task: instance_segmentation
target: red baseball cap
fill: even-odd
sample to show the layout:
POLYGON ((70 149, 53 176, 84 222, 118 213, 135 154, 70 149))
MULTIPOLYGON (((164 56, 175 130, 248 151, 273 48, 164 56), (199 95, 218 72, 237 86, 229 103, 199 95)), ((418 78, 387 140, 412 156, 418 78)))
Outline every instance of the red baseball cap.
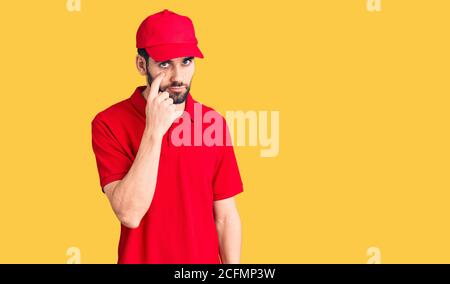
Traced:
POLYGON ((172 58, 192 56, 202 58, 204 57, 197 45, 198 42, 195 36, 195 31, 192 21, 188 17, 180 15, 166 9, 150 16, 149 16, 141 23, 138 29, 136 37, 136 48, 145 48, 145 49, 150 57, 159 62, 166 61, 172 58))

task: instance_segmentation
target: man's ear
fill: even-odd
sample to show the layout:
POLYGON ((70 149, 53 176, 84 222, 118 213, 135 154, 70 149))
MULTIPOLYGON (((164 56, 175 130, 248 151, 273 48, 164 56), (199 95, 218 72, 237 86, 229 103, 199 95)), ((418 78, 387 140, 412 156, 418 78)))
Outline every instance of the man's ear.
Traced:
POLYGON ((136 57, 136 67, 138 71, 141 75, 146 75, 147 73, 147 67, 145 58, 138 54, 136 57))

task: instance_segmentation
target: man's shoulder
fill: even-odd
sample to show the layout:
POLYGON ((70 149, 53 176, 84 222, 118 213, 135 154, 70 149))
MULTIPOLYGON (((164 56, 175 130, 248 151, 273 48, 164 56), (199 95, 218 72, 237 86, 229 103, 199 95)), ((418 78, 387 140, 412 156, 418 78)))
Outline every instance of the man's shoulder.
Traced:
POLYGON ((93 123, 100 121, 104 123, 113 123, 117 120, 123 118, 123 115, 129 112, 130 104, 130 98, 126 98, 105 108, 97 113, 92 120, 92 124, 93 123))

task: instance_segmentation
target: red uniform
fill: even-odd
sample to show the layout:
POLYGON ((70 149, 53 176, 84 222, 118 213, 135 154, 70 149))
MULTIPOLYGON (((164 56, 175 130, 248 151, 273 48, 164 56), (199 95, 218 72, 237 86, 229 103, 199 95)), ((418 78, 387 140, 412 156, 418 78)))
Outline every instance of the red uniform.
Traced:
MULTIPOLYGON (((184 120, 181 119, 173 124, 163 137, 155 192, 150 207, 137 228, 131 229, 121 225, 121 232, 118 250, 118 263, 220 263, 218 237, 215 225, 213 206, 214 201, 231 197, 243 191, 243 187, 233 148, 225 144, 226 136, 229 135, 225 121, 222 116, 218 116, 223 120, 223 146, 189 145, 175 146, 170 138, 172 131, 184 120)), ((132 164, 139 147, 146 123, 145 107, 147 102, 141 94, 145 86, 137 87, 132 96, 98 113, 92 121, 92 144, 95 155, 102 188, 110 182, 121 179, 126 175, 132 164)), ((212 109, 201 104, 201 115, 194 113, 194 100, 189 92, 186 101, 185 110, 190 116, 191 133, 194 137, 195 127, 203 132, 213 122, 203 122, 203 115, 212 109)))

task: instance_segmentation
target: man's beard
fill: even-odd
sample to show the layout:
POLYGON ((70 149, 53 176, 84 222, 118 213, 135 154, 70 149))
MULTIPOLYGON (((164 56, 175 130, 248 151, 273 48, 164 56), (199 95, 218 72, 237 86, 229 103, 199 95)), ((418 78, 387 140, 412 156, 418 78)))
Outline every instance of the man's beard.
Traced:
MULTIPOLYGON (((173 99, 173 103, 176 104, 180 104, 184 103, 190 90, 190 84, 186 87, 186 91, 184 92, 171 92, 167 89, 170 87, 176 87, 183 86, 183 83, 174 82, 174 83, 170 85, 166 88, 163 90, 160 86, 159 92, 163 92, 166 91, 169 93, 169 97, 173 99)), ((153 79, 148 70, 147 73, 147 81, 150 87, 152 85, 153 79)))

